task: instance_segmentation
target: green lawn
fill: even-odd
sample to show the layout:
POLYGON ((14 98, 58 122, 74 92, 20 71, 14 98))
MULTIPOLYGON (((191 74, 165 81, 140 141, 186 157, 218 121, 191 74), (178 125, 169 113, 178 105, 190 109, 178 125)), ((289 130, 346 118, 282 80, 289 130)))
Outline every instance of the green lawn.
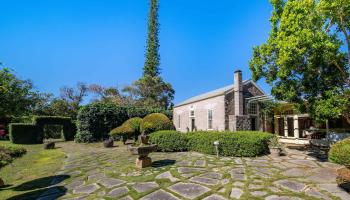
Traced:
MULTIPOLYGON (((55 173, 61 168, 65 155, 59 148, 52 150, 44 150, 42 144, 37 145, 20 145, 26 149, 27 153, 21 157, 16 159, 10 164, 0 169, 0 176, 5 182, 6 186, 0 189, 0 199, 33 199, 45 191, 45 187, 50 186, 50 182, 51 182, 55 173)), ((0 145, 4 144, 8 144, 11 142, 5 141, 0 141, 0 145)))

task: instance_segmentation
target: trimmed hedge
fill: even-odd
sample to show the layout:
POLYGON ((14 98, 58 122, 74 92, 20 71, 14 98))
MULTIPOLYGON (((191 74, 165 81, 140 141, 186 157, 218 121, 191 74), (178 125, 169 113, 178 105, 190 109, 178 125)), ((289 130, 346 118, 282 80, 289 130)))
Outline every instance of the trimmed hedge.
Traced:
POLYGON ((53 116, 36 116, 32 118, 32 123, 11 123, 9 126, 9 135, 11 142, 18 144, 38 144, 43 143, 44 135, 44 125, 63 125, 63 140, 73 140, 74 136, 76 133, 76 126, 69 117, 53 116))
POLYGON ((332 162, 346 166, 348 168, 350 168, 350 138, 348 138, 337 142, 331 146, 329 153, 329 160, 332 162))
POLYGON ((37 125, 33 124, 21 123, 11 123, 9 126, 9 134, 10 140, 12 143, 19 144, 39 144, 43 143, 43 139, 44 137, 43 132, 39 130, 37 125))
POLYGON ((119 126, 128 119, 127 111, 125 107, 120 106, 110 103, 96 102, 82 107, 79 111, 77 119, 78 119, 78 132, 75 138, 75 142, 91 142, 95 141, 102 140, 109 137, 108 135, 110 131, 114 128, 119 126))
POLYGON ((154 144, 157 144, 159 150, 165 152, 169 152, 186 151, 188 148, 188 140, 185 133, 181 133, 177 131, 173 130, 166 130, 162 131, 158 131, 151 134, 150 133, 150 137, 149 141, 154 144))
POLYGON ((202 153, 216 155, 215 149, 213 143, 215 141, 219 141, 219 155, 225 156, 252 157, 265 154, 269 152, 268 147, 268 142, 273 136, 272 134, 263 132, 248 131, 232 132, 210 132, 202 131, 187 133, 182 133, 175 131, 161 131, 150 134, 150 136, 152 143, 157 144, 160 151, 179 151, 186 150, 195 151, 202 153))
POLYGON ((22 147, 20 147, 12 145, 1 145, 0 148, 0 168, 10 163, 13 159, 21 156, 26 153, 26 149, 25 149, 22 147))
POLYGON ((173 130, 174 128, 174 126, 171 120, 165 115, 161 113, 152 113, 143 118, 141 125, 141 132, 145 132, 143 133, 148 134, 158 131, 163 130, 173 130))

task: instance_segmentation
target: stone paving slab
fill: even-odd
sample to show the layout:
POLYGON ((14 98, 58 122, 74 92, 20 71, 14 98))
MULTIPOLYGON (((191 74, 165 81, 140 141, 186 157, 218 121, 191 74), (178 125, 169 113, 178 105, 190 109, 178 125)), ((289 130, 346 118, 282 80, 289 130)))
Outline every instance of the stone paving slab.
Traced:
POLYGON ((141 183, 136 183, 131 187, 135 190, 140 193, 142 192, 146 192, 160 187, 159 186, 156 182, 139 182, 141 183))
POLYGON ((165 190, 160 190, 156 191, 141 198, 140 200, 179 200, 178 198, 173 195, 169 193, 164 191, 165 190))
POLYGON ((209 191, 210 191, 210 189, 204 186, 198 185, 200 184, 186 183, 178 183, 174 185, 173 185, 167 188, 174 192, 180 195, 189 199, 193 199, 198 197, 204 194, 209 191))

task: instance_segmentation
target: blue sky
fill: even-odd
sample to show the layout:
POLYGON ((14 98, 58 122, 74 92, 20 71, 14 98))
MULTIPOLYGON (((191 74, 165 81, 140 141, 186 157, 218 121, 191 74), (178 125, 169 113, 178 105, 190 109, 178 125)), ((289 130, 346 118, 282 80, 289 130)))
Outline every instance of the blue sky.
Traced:
MULTIPOLYGON (((60 87, 64 85, 74 85, 79 81, 87 83, 96 83, 106 86, 117 86, 121 88, 139 78, 142 73, 147 29, 148 0, 34 0, 0 0, 2 10, 0 14, 0 60, 3 66, 13 68, 19 77, 33 80, 37 90, 58 94, 60 87)), ((251 74, 247 65, 252 54, 252 47, 261 44, 267 39, 269 30, 269 17, 272 9, 267 0, 160 0, 159 20, 161 25, 160 30, 160 48, 162 75, 164 79, 172 84, 176 92, 174 102, 177 103, 190 97, 233 83, 233 72, 237 69, 243 70, 243 79, 249 79, 251 74)), ((258 81, 265 92, 270 93, 270 87, 262 81, 258 81)))

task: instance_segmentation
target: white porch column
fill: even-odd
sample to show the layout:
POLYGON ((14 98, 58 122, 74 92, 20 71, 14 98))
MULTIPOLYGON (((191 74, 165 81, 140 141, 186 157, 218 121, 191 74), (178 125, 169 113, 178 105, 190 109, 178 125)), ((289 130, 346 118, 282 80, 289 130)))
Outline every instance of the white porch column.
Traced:
POLYGON ((300 138, 299 131, 299 126, 298 115, 294 115, 293 119, 294 117, 294 137, 296 138, 300 138))
POLYGON ((288 125, 287 116, 284 116, 284 136, 287 137, 288 137, 288 125))

